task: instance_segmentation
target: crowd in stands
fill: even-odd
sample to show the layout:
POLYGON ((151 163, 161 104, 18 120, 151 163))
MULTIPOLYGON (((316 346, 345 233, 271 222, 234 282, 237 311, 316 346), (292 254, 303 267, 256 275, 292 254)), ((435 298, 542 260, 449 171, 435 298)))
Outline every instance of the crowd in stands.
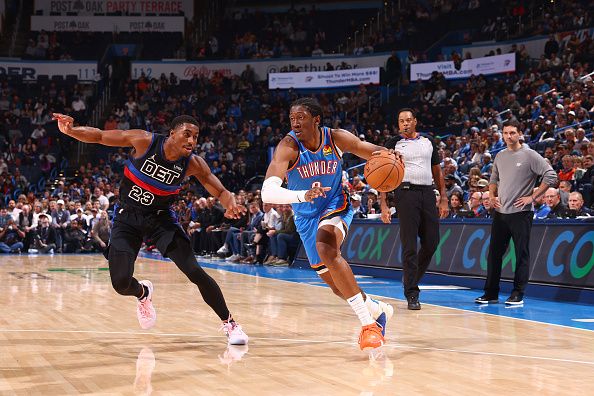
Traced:
POLYGON ((377 13, 377 9, 371 8, 360 9, 355 13, 350 10, 318 10, 314 5, 309 8, 292 8, 281 13, 269 13, 250 10, 236 11, 226 16, 221 22, 219 27, 209 39, 188 55, 193 59, 206 58, 267 58, 313 56, 320 56, 335 52, 338 45, 344 43, 344 38, 351 34, 360 25, 377 13))
POLYGON ((490 0, 437 0, 433 2, 405 1, 400 2, 400 10, 388 16, 383 25, 352 51, 356 54, 390 51, 394 49, 403 49, 412 50, 419 61, 429 61, 424 52, 429 46, 449 32, 464 31, 460 44, 476 41, 495 41, 510 40, 528 36, 543 35, 586 28, 591 26, 594 9, 592 2, 585 0, 555 1, 546 2, 540 1, 526 2, 490 0))
MULTIPOLYGON (((474 76, 463 82, 447 80, 437 72, 429 80, 413 83, 410 95, 397 100, 417 110, 419 130, 432 136, 439 150, 445 177, 452 218, 489 217, 488 183, 494 158, 505 146, 501 136, 502 123, 509 118, 521 122, 525 142, 544 156, 558 173, 561 182, 558 188, 550 189, 537 204, 535 216, 539 218, 568 218, 588 216, 593 203, 594 149, 591 120, 594 115, 594 85, 591 78, 582 78, 592 71, 592 51, 570 42, 562 47, 551 38, 539 65, 524 64, 520 73, 494 77, 474 76)), ((205 159, 213 171, 249 210, 243 218, 232 221, 225 219, 220 204, 196 183, 187 180, 174 209, 197 254, 204 256, 223 256, 234 262, 286 265, 298 242, 289 205, 262 205, 258 190, 251 188, 265 172, 271 151, 290 129, 288 115, 290 103, 304 93, 291 90, 268 91, 266 82, 257 81, 252 69, 248 67, 241 75, 227 77, 216 73, 210 78, 196 75, 190 80, 179 80, 173 75, 115 82, 116 104, 102 126, 106 130, 137 128, 165 134, 169 120, 176 116, 187 113, 200 120, 200 138, 196 153, 205 159)), ((50 80, 27 85, 4 78, 0 83, 0 201, 0 251, 83 252, 104 250, 109 232, 109 218, 118 200, 120 182, 128 150, 97 148, 84 163, 69 167, 65 158, 71 158, 73 140, 60 134, 49 116, 53 112, 69 113, 81 124, 87 123, 93 87, 50 80)), ((324 109, 323 125, 349 130, 360 138, 380 145, 397 132, 394 117, 379 106, 368 106, 378 87, 362 86, 349 90, 314 94, 324 109)), ((367 185, 362 175, 361 160, 345 152, 343 182, 358 218, 375 218, 380 212, 378 193, 367 185)), ((150 240, 145 242, 147 250, 154 249, 150 240)), ((519 59, 523 57, 522 48, 516 48, 519 59)))

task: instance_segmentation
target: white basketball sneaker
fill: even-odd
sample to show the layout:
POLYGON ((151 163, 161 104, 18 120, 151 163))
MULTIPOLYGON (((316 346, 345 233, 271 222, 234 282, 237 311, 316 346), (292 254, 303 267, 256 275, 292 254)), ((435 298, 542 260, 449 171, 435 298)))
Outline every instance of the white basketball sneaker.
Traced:
POLYGON ((387 323, 391 318, 394 312, 394 310, 392 306, 382 301, 374 299, 368 296, 365 302, 370 312, 372 317, 376 322, 381 329, 384 336, 387 323))
POLYGON ((230 322, 223 323, 221 329, 227 336, 229 345, 247 345, 249 338, 245 332, 242 329, 240 325, 233 321, 228 321, 230 322))
POLYGON ((149 291, 149 294, 143 298, 138 300, 137 307, 137 316, 141 329, 150 329, 155 325, 157 316, 156 311, 152 303, 153 289, 153 283, 147 280, 143 280, 138 283, 147 287, 149 291))

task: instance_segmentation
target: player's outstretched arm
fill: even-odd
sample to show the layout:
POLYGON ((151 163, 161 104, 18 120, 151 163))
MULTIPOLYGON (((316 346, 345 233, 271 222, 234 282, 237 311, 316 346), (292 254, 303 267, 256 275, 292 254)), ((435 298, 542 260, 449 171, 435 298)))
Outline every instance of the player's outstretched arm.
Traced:
POLYGON ((70 116, 58 113, 53 113, 53 119, 57 121, 59 130, 63 133, 73 138, 85 143, 95 143, 107 146, 120 147, 133 147, 142 153, 150 143, 151 135, 149 132, 142 130, 113 130, 105 131, 97 128, 86 126, 73 127, 74 120, 70 116))
POLYGON ((299 152, 298 146, 292 138, 287 136, 278 145, 274 153, 273 158, 268 168, 261 193, 263 202, 277 204, 285 204, 311 202, 316 198, 323 196, 331 188, 321 186, 313 187, 309 190, 290 190, 282 187, 282 183, 291 164, 298 160, 299 152))
POLYGON ((199 181, 211 195, 218 198, 222 206, 226 209, 225 216, 229 218, 240 218, 247 210, 245 207, 236 203, 234 195, 224 187, 220 180, 212 173, 207 163, 200 157, 195 155, 191 155, 190 162, 187 173, 187 176, 195 176, 199 181))
POLYGON ((349 152, 356 155, 361 158, 367 160, 371 157, 374 152, 387 151, 388 149, 384 147, 376 145, 370 142, 362 141, 357 137, 348 131, 343 129, 331 129, 332 137, 337 147, 344 152, 349 152))

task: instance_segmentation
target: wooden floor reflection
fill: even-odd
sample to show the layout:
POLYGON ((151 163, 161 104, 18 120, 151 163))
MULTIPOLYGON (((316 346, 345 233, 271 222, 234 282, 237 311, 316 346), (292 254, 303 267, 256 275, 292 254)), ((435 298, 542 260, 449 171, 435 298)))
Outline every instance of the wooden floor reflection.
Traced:
POLYGON ((138 279, 151 279, 155 286, 154 303, 158 312, 157 326, 148 332, 140 330, 136 319, 134 299, 118 296, 111 288, 106 263, 101 256, 0 256, 0 263, 0 363, 0 395, 31 394, 54 395, 90 393, 96 394, 237 395, 394 395, 561 394, 588 393, 594 386, 594 332, 425 305, 420 312, 406 311, 403 301, 391 300, 396 309, 395 318, 388 328, 388 345, 373 355, 360 352, 356 346, 358 324, 349 307, 324 288, 215 270, 207 270, 221 285, 231 310, 251 337, 249 347, 228 348, 215 315, 202 301, 197 291, 172 264, 140 258, 136 270, 138 279))

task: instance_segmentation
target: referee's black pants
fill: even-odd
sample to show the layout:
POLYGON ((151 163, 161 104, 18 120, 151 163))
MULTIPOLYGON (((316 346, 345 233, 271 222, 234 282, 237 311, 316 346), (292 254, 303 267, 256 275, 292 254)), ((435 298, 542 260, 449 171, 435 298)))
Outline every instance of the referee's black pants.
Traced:
POLYGON ((488 256, 487 276, 484 289, 486 295, 490 298, 498 297, 502 266, 503 257, 512 238, 515 246, 516 266, 514 281, 514 291, 523 294, 529 277, 529 263, 530 259, 529 250, 530 235, 533 219, 533 211, 525 211, 509 214, 501 214, 495 210, 491 227, 491 237, 488 256))
POLYGON ((406 189, 401 187, 395 191, 396 205, 400 226, 400 237, 402 248, 403 277, 404 295, 408 298, 419 295, 419 289, 418 284, 428 267, 439 243, 439 216, 436 204, 435 194, 431 186, 406 189), (420 238, 421 247, 417 253, 417 237, 420 238))

